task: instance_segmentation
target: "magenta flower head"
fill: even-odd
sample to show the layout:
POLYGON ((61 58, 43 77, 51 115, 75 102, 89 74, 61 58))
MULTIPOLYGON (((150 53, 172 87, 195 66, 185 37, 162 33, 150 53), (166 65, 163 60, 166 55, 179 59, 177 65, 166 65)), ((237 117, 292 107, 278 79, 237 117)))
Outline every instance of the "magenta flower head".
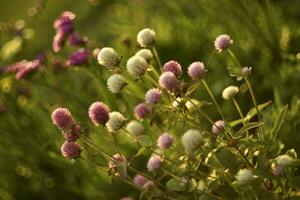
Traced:
POLYGON ((52 46, 53 50, 55 53, 59 52, 62 48, 62 47, 64 44, 65 39, 65 35, 61 32, 57 32, 54 37, 53 40, 52 46))
POLYGON ((81 37, 81 35, 77 32, 75 32, 71 34, 68 39, 69 44, 75 46, 83 46, 85 45, 87 41, 87 37, 81 37))
POLYGON ((148 116, 151 112, 152 110, 151 106, 145 103, 141 103, 137 105, 134 110, 135 116, 138 119, 143 119, 148 116))
POLYGON ((225 126, 225 122, 223 120, 219 120, 217 121, 216 121, 212 127, 212 134, 213 132, 216 136, 217 135, 223 130, 225 126))
POLYGON ((55 28, 57 32, 62 32, 64 34, 68 34, 72 33, 74 29, 73 23, 74 17, 75 19, 75 14, 71 12, 67 11, 66 11, 62 13, 54 23, 54 30, 55 28))
POLYGON ((78 158, 80 156, 81 150, 80 145, 78 143, 70 141, 65 141, 61 147, 61 151, 63 156, 71 159, 78 158))
POLYGON ((162 136, 161 134, 157 140, 157 146, 161 149, 165 150, 170 148, 172 145, 174 141, 173 137, 169 134, 167 133, 163 133, 162 136))
POLYGON ((67 60, 66 64, 69 65, 77 65, 77 66, 85 64, 88 62, 88 50, 83 48, 84 49, 80 49, 72 53, 68 60, 67 60))
POLYGON ((64 131, 63 130, 62 135, 66 140, 71 141, 76 141, 80 136, 81 126, 78 124, 74 125, 73 125, 72 129, 71 129, 67 131, 64 131))
POLYGON ((40 61, 36 59, 32 61, 29 61, 24 65, 22 67, 18 68, 16 73, 15 76, 17 80, 22 79, 26 77, 30 74, 38 69, 40 65, 40 61))
POLYGON ((171 72, 177 77, 181 76, 182 72, 182 70, 181 65, 177 62, 173 60, 171 60, 164 64, 163 68, 163 72, 167 72, 167 71, 171 72))
POLYGON ((171 72, 165 72, 160 76, 159 81, 159 83, 160 87, 161 87, 171 92, 175 92, 179 87, 179 81, 177 80, 175 75, 171 72))
POLYGON ((157 155, 153 154, 155 155, 152 155, 148 161, 147 166, 149 172, 150 170, 150 172, 158 170, 160 168, 162 161, 161 157, 157 155))
POLYGON ((205 72, 205 67, 203 63, 201 62, 193 62, 188 68, 188 75, 194 80, 200 80, 204 78, 205 72))
POLYGON ((135 185, 140 189, 146 189, 150 188, 153 184, 153 182, 149 180, 145 177, 141 175, 138 174, 134 176, 133 181, 134 185, 135 185))
POLYGON ((101 102, 94 102, 89 108, 88 112, 89 116, 89 117, 95 125, 100 125, 98 124, 105 125, 106 123, 109 119, 109 111, 110 113, 109 107, 105 104, 101 102))
POLYGON ((60 129, 64 131, 71 129, 74 123, 73 117, 72 116, 70 112, 67 108, 58 108, 53 111, 51 116, 53 124, 57 126, 60 129))
POLYGON ((150 89, 146 92, 145 97, 145 102, 149 104, 156 104, 160 102, 161 98, 162 91, 156 88, 151 88, 153 89, 150 89))
POLYGON ((228 48, 229 48, 230 45, 233 44, 233 40, 231 39, 229 35, 223 34, 219 36, 216 39, 214 44, 217 51, 218 50, 220 52, 228 48))

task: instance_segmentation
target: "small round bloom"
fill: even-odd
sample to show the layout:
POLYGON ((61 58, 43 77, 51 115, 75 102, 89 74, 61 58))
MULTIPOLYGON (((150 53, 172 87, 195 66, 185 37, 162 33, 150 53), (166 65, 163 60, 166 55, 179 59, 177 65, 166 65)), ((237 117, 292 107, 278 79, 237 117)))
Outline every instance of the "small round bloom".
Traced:
POLYGON ((83 48, 84 49, 80 49, 72 53, 68 60, 67 60, 66 64, 69 65, 83 65, 87 63, 88 62, 88 58, 89 54, 88 55, 88 50, 83 48))
POLYGON ((236 178, 239 183, 245 183, 251 180, 253 176, 253 172, 251 170, 244 168, 246 169, 243 169, 239 170, 236 176, 236 178))
POLYGON ((68 41, 70 45, 77 46, 81 46, 85 45, 87 41, 87 37, 81 37, 81 35, 77 32, 72 33, 68 38, 68 41))
POLYGON ((52 46, 53 50, 55 53, 59 52, 62 48, 64 44, 65 39, 65 35, 61 32, 57 32, 54 37, 53 39, 52 46))
POLYGON ((223 34, 219 36, 216 39, 214 45, 215 43, 215 48, 220 52, 228 48, 229 48, 230 45, 233 44, 233 40, 231 40, 230 36, 225 34, 223 34))
POLYGON ((74 30, 73 19, 74 21, 75 15, 75 14, 69 11, 64 11, 58 18, 54 23, 54 30, 55 28, 57 32, 61 32, 65 35, 72 33, 74 30))
POLYGON ((179 81, 177 80, 175 75, 171 72, 165 72, 160 76, 159 81, 159 85, 163 88, 171 92, 172 92, 176 91, 179 87, 179 81))
POLYGON ((193 62, 188 68, 188 75, 194 80, 200 80, 204 78, 205 72, 205 67, 203 63, 201 62, 193 62))
POLYGON ((107 82, 108 90, 109 90, 113 93, 115 94, 120 92, 124 87, 127 83, 126 84, 125 79, 122 75, 118 74, 114 74, 108 78, 107 82))
POLYGON ((251 75, 252 67, 248 67, 246 66, 242 68, 241 72, 243 77, 247 77, 251 75))
POLYGON ((285 167, 281 165, 277 165, 273 168, 272 172, 274 176, 278 177, 283 175, 284 168, 285 167))
POLYGON ((150 170, 150 172, 158 170, 160 168, 162 161, 161 157, 157 155, 155 155, 155 154, 151 156, 148 161, 147 166, 149 172, 150 170))
POLYGON ((153 185, 153 182, 149 180, 145 177, 141 175, 138 174, 134 176, 133 181, 133 182, 138 188, 143 189, 147 189, 153 185))
POLYGON ((145 97, 145 102, 149 104, 153 104, 160 103, 158 102, 162 99, 161 98, 162 91, 156 88, 151 88, 153 89, 150 89, 146 92, 145 97))
POLYGON ((125 118, 121 113, 114 111, 109 114, 109 119, 106 124, 106 126, 109 132, 115 132, 121 128, 124 124, 126 119, 125 118))
POLYGON ((104 125, 109 119, 109 111, 110 113, 109 107, 105 104, 101 102, 94 102, 89 108, 88 112, 89 116, 89 117, 93 122, 96 125, 100 125, 98 124, 104 125))
POLYGON ((167 133, 163 133, 162 136, 161 134, 157 140, 157 146, 161 149, 165 150, 170 148, 172 145, 174 141, 174 139, 171 135, 167 133))
POLYGON ((73 126, 74 122, 72 115, 68 109, 66 108, 56 108, 52 113, 51 118, 54 125, 55 125, 62 130, 67 130, 71 128, 73 126))
POLYGON ((141 103, 137 105, 134 110, 135 116, 138 119, 143 119, 148 115, 150 114, 152 110, 150 105, 149 105, 145 103, 141 103))
POLYGON ((142 135, 143 134, 145 130, 143 125, 141 125, 143 124, 135 120, 134 120, 130 122, 129 122, 126 127, 126 130, 132 134, 136 136, 142 135))
POLYGON ((107 47, 103 47, 98 54, 97 59, 99 64, 100 64, 108 68, 109 69, 113 69, 118 66, 121 60, 120 56, 117 53, 113 48, 107 47))
POLYGON ((79 144, 75 142, 69 141, 65 141, 61 147, 61 151, 63 156, 68 158, 73 159, 79 157, 81 152, 81 149, 79 144))
POLYGON ((203 137, 199 131, 195 129, 191 129, 187 131, 186 131, 182 137, 181 140, 183 146, 186 152, 189 153, 194 151, 203 144, 203 137))
POLYGON ((62 132, 62 135, 66 140, 71 141, 76 141, 80 136, 81 126, 78 124, 74 124, 71 129, 62 132))
POLYGON ((212 134, 213 132, 216 136, 217 135, 223 130, 225 126, 225 122, 223 120, 219 120, 217 121, 216 121, 212 127, 212 134))
POLYGON ((239 88, 236 86, 229 86, 225 88, 222 92, 222 97, 226 100, 228 100, 232 98, 239 92, 239 88))
POLYGON ((277 164, 284 167, 285 166, 291 165, 293 162, 293 158, 289 157, 291 156, 285 155, 281 155, 277 157, 276 160, 277 164))
POLYGON ((137 34, 137 40, 138 44, 142 47, 152 47, 155 43, 155 38, 156 34, 152 29, 146 28, 142 30, 137 34))
POLYGON ((142 49, 138 51, 135 55, 135 56, 139 56, 143 58, 147 61, 148 64, 150 64, 152 59, 153 59, 153 55, 151 51, 148 49, 142 49))
POLYGON ((181 76, 182 72, 182 70, 181 65, 177 62, 173 60, 171 60, 164 64, 163 68, 163 72, 167 72, 167 71, 171 72, 177 77, 181 76))
POLYGON ((129 58, 126 65, 127 69, 129 73, 130 74, 136 78, 137 78, 144 74, 147 68, 148 68, 148 64, 145 59, 139 56, 134 56, 130 58, 129 58))

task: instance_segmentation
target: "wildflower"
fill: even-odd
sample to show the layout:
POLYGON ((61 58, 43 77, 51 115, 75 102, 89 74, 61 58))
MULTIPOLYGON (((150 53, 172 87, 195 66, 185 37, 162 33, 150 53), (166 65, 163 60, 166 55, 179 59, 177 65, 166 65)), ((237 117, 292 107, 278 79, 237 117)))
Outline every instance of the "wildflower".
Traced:
POLYGON ((84 38, 82 37, 81 36, 78 32, 76 32, 72 33, 68 38, 68 41, 70 45, 77 46, 84 46, 86 44, 87 40, 87 39, 85 36, 84 38))
POLYGON ((144 74, 145 73, 147 68, 148 68, 148 64, 145 59, 139 56, 134 56, 130 58, 129 58, 127 62, 126 67, 129 73, 130 74, 136 78, 137 78, 144 74))
POLYGON ((218 50, 220 52, 228 48, 229 48, 230 45, 233 44, 233 40, 231 40, 230 36, 225 34, 221 34, 223 35, 218 36, 215 41, 215 46, 216 50, 218 50))
POLYGON ((244 67, 243 67, 241 72, 243 77, 247 77, 251 75, 252 67, 246 67, 248 66, 244 67))
POLYGON ((161 134, 157 140, 157 146, 161 149, 166 150, 164 149, 169 149, 172 145, 174 141, 174 139, 171 135, 167 133, 163 133, 162 136, 161 134))
POLYGON ((175 92, 179 87, 179 81, 177 80, 175 75, 171 72, 165 72, 160 76, 159 81, 159 83, 160 87, 161 87, 171 92, 175 92))
POLYGON ((188 68, 188 75, 194 80, 200 80, 204 78, 205 72, 205 67, 203 63, 201 62, 193 62, 188 68))
POLYGON ((153 89, 150 89, 146 92, 145 97, 145 102, 149 104, 155 104, 160 102, 161 98, 162 91, 156 88, 151 88, 153 89))
POLYGON ((109 69, 113 69, 118 66, 121 61, 121 59, 120 57, 114 49, 109 47, 103 47, 98 54, 97 59, 99 64, 100 64, 108 68, 109 69))
POLYGON ((225 88, 222 92, 222 97, 226 100, 228 100, 232 98, 239 92, 239 88, 235 86, 229 86, 225 88))
POLYGON ((18 69, 15 75, 16 79, 18 80, 22 79, 26 77, 30 74, 35 71, 39 68, 39 62, 38 60, 34 60, 32 61, 28 61, 26 64, 19 68, 18 69))
POLYGON ((277 165, 273 168, 272 172, 274 176, 278 177, 283 175, 284 168, 285 167, 281 165, 277 165))
POLYGON ((139 56, 143 58, 147 61, 148 64, 150 64, 152 59, 153 59, 153 55, 151 51, 148 49, 142 49, 138 51, 135 55, 135 56, 139 56))
POLYGON ((139 122, 135 120, 132 120, 134 121, 129 122, 126 127, 126 130, 132 134, 136 136, 142 135, 143 134, 145 129, 144 130, 144 126, 139 122))
POLYGON ((68 130, 73 126, 74 122, 73 118, 70 112, 67 108, 58 108, 53 111, 51 116, 53 124, 55 125, 62 130, 68 130))
POLYGON ((80 137, 80 133, 81 127, 79 124, 74 124, 71 129, 67 130, 62 132, 62 135, 66 140, 71 141, 75 141, 80 137))
POLYGON ((164 64, 163 68, 163 72, 167 72, 167 71, 171 72, 177 77, 181 76, 182 72, 182 70, 181 65, 177 62, 173 60, 171 60, 164 64))
POLYGON ((115 94, 115 93, 119 93, 123 88, 126 84, 125 79, 122 75, 118 74, 114 74, 108 78, 107 83, 108 88, 111 92, 115 94))
POLYGON ((156 34, 152 29, 146 28, 142 30, 137 34, 137 40, 138 44, 142 47, 152 47, 155 43, 155 38, 156 34))
POLYGON ((88 112, 89 116, 89 117, 93 122, 96 125, 100 125, 98 124, 104 125, 109 119, 109 107, 105 104, 101 102, 94 102, 89 108, 88 112))
POLYGON ((212 127, 212 134, 213 132, 216 136, 217 135, 223 130, 225 126, 225 122, 223 120, 219 120, 217 121, 216 121, 212 127))
POLYGON ((203 137, 199 131, 195 129, 191 129, 187 131, 186 131, 182 137, 181 140, 183 146, 186 152, 189 153, 194 151, 203 144, 203 137))
POLYGON ((253 174, 251 170, 247 169, 240 169, 237 174, 236 177, 237 181, 242 184, 247 182, 251 180, 253 178, 253 174))
POLYGON ((71 12, 67 11, 64 11, 54 23, 54 30, 55 28, 57 32, 60 32, 64 34, 64 35, 72 33, 74 29, 73 23, 74 17, 75 19, 75 14, 71 12))
POLYGON ((148 179, 145 177, 141 175, 138 174, 134 176, 133 181, 133 182, 138 188, 143 189, 147 189, 153 185, 153 182, 148 179))
POLYGON ((79 144, 75 142, 69 141, 65 141, 61 147, 61 151, 63 156, 68 158, 73 159, 79 157, 81 152, 81 149, 79 144))
POLYGON ((143 119, 148 115, 150 114, 152 110, 151 108, 152 107, 145 103, 141 103, 137 105, 134 110, 135 115, 137 119, 143 119))
POLYGON ((115 132, 121 128, 124 124, 126 119, 125 118, 121 113, 114 111, 109 114, 109 119, 106 124, 106 126, 109 132, 115 132))
POLYGON ((54 37, 53 39, 52 46, 54 52, 56 53, 60 51, 64 43, 65 39, 65 35, 61 32, 57 32, 54 37))
MULTIPOLYGON (((112 170, 117 171, 117 167, 123 162, 127 165, 128 162, 125 156, 118 154, 114 154, 110 160, 109 161, 108 166, 109 164, 109 169, 112 170)), ((119 176, 118 172, 116 175, 119 176)))
POLYGON ((66 64, 69 65, 77 65, 77 66, 85 64, 88 62, 88 53, 87 49, 80 49, 72 53, 68 60, 67 60, 66 64))
POLYGON ((186 108, 191 112, 192 112, 199 108, 200 106, 201 108, 201 104, 198 100, 194 99, 192 99, 188 100, 185 104, 186 108))
POLYGON ((158 170, 160 168, 162 161, 161 157, 157 155, 153 154, 155 155, 152 155, 148 161, 147 166, 149 172, 150 170, 150 172, 158 170))
POLYGON ((285 155, 281 155, 277 157, 276 160, 277 164, 284 167, 292 164, 293 162, 293 158, 289 157, 291 156, 285 155))

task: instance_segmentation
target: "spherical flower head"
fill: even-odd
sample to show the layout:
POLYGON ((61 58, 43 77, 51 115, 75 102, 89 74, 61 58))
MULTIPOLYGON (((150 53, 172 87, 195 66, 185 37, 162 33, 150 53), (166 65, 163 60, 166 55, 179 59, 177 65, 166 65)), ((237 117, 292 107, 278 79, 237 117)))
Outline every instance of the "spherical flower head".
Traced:
POLYGON ((151 112, 152 110, 151 106, 145 103, 141 103, 137 105, 134 110, 135 116, 138 119, 143 119, 148 116, 151 112))
POLYGON ((142 30, 137 34, 137 40, 138 44, 142 47, 147 47, 145 48, 151 47, 155 45, 155 40, 156 40, 155 38, 156 34, 152 29, 146 28, 142 30))
POLYGON ((223 35, 218 36, 215 41, 215 46, 216 50, 218 50, 220 52, 228 48, 229 48, 230 45, 233 44, 233 40, 231 40, 230 36, 225 34, 221 34, 223 35))
POLYGON ((131 121, 127 124, 126 129, 127 131, 136 136, 139 136, 143 134, 145 130, 144 126, 142 125, 143 124, 135 120, 134 120, 132 121, 131 121))
POLYGON ((63 156, 71 159, 78 158, 80 156, 81 150, 80 145, 78 143, 70 141, 65 141, 61 147, 61 151, 63 156))
POLYGON ((147 165, 148 171, 152 172, 158 170, 160 168, 162 161, 161 157, 157 155, 156 156, 155 154, 151 156, 148 161, 147 165))
POLYGON ((71 141, 76 141, 80 136, 81 126, 78 124, 74 124, 70 130, 64 131, 63 130, 62 135, 66 140, 71 141))
POLYGON ((272 172, 274 176, 278 177, 283 175, 284 170, 284 166, 280 165, 276 165, 273 169, 272 172))
POLYGON ((150 64, 152 59, 153 59, 153 55, 151 51, 148 49, 142 49, 138 51, 135 55, 135 56, 139 56, 143 58, 147 61, 148 64, 150 64))
POLYGON ((175 75, 171 72, 165 72, 160 76, 159 81, 159 83, 160 87, 161 87, 171 92, 175 92, 179 87, 179 81, 177 80, 175 75))
POLYGON ((201 133, 198 130, 194 129, 189 129, 191 130, 186 131, 182 137, 181 140, 183 146, 186 152, 189 153, 193 152, 202 145, 204 141, 203 142, 203 137, 201 133))
POLYGON ((203 63, 201 62, 193 62, 188 68, 188 75, 194 80, 200 80, 204 78, 205 74, 206 70, 205 72, 205 67, 203 63))
POLYGON ((89 54, 87 49, 83 48, 81 49, 80 49, 72 53, 66 63, 68 65, 74 65, 78 66, 86 64, 88 62, 88 58, 89 54))
POLYGON ((84 38, 82 37, 81 36, 78 32, 76 32, 72 33, 68 38, 68 41, 70 45, 77 46, 84 46, 86 44, 87 40, 87 39, 85 36, 84 38))
POLYGON ((153 88, 151 89, 150 89, 146 92, 145 97, 145 102, 149 104, 155 104, 159 103, 161 99, 162 91, 157 88, 153 88))
POLYGON ((120 129, 121 129, 124 124, 126 119, 125 118, 121 113, 114 111, 109 114, 109 120, 107 121, 106 126, 109 132, 115 132, 120 129))
POLYGON ((109 111, 110 113, 109 107, 105 104, 101 102, 94 102, 89 108, 88 113, 89 117, 95 125, 100 125, 98 124, 105 125, 106 123, 109 119, 109 111))
POLYGON ((148 67, 148 65, 147 61, 143 58, 139 56, 134 56, 130 58, 129 58, 126 65, 127 70, 133 77, 138 78, 143 75, 148 67))
POLYGON ((115 94, 120 92, 124 87, 127 84, 124 77, 122 75, 118 74, 114 74, 108 78, 107 82, 108 90, 112 91, 111 92, 115 94))
POLYGON ((253 172, 251 170, 244 168, 246 169, 243 169, 239 170, 237 174, 236 173, 236 177, 237 181, 241 184, 246 183, 252 179, 253 177, 253 172))
POLYGON ((232 99, 239 91, 239 88, 236 86, 229 86, 225 88, 222 92, 222 97, 226 100, 232 99))
POLYGON ((153 185, 153 182, 149 180, 145 177, 141 175, 138 174, 134 176, 133 181, 134 185, 139 188, 142 189, 147 189, 153 185))
POLYGON ((73 126, 74 122, 72 115, 68 109, 66 108, 56 108, 52 113, 51 118, 54 125, 55 125, 62 130, 68 130, 73 126))
POLYGON ((53 50, 55 53, 59 52, 62 48, 64 44, 65 39, 65 35, 61 32, 57 32, 54 37, 53 39, 52 46, 53 50))
POLYGON ((162 136, 161 134, 157 140, 157 146, 161 149, 165 150, 170 148, 172 145, 174 141, 174 139, 171 135, 167 133, 163 133, 162 136))
POLYGON ((15 76, 17 80, 19 80, 25 78, 30 74, 35 71, 39 68, 39 61, 37 60, 32 60, 34 61, 29 61, 22 67, 18 68, 16 73, 15 76))
POLYGON ((276 163, 279 165, 284 167, 290 165, 294 162, 294 159, 287 155, 281 155, 276 158, 276 163))
POLYGON ((172 72, 176 77, 180 77, 182 73, 182 69, 180 64, 177 62, 173 60, 171 60, 164 64, 163 68, 163 72, 172 72))
POLYGON ((57 32, 61 32, 65 35, 72 33, 74 29, 73 23, 74 17, 75 19, 75 14, 69 11, 66 11, 62 13, 54 23, 54 30, 55 28, 57 32))
POLYGON ((216 121, 212 127, 212 133, 216 135, 218 135, 223 129, 224 131, 225 123, 223 120, 217 120, 219 121, 216 121))
POLYGON ((120 57, 114 49, 109 47, 103 47, 98 54, 97 59, 99 64, 100 64, 108 68, 109 69, 113 69, 117 67, 121 61, 121 59, 120 57))

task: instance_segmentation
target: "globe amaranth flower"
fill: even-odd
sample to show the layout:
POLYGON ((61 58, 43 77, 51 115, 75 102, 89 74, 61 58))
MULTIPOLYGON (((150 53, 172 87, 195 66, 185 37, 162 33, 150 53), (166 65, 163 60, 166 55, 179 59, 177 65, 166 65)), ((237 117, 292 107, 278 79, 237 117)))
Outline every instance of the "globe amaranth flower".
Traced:
POLYGON ((160 156, 155 154, 153 154, 149 159, 147 165, 148 171, 152 172, 155 171, 159 169, 162 163, 162 160, 160 156))
POLYGON ((149 65, 148 65, 147 61, 143 58, 139 56, 134 56, 130 58, 129 58, 126 65, 127 70, 133 77, 138 78, 143 75, 146 71, 149 65))
POLYGON ((109 114, 109 119, 106 124, 106 126, 109 132, 115 132, 120 129, 121 129, 124 124, 126 120, 124 116, 120 113, 115 111, 109 114))
POLYGON ((75 65, 77 66, 86 64, 88 62, 88 58, 89 54, 87 49, 83 48, 81 49, 80 49, 72 53, 66 63, 68 65, 75 65))
POLYGON ((62 134, 62 135, 66 140, 71 141, 76 141, 80 136, 81 126, 78 124, 73 124, 72 128, 68 130, 63 131, 62 134))
POLYGON ((159 84, 160 86, 161 87, 171 92, 175 92, 179 87, 180 84, 175 75, 171 72, 165 72, 160 76, 159 80, 159 84))
POLYGON ((115 94, 120 92, 127 84, 124 77, 122 75, 118 74, 114 74, 108 78, 107 82, 108 90, 112 91, 111 92, 115 94))
POLYGON ((145 103, 141 103, 137 105, 134 110, 135 116, 138 119, 143 119, 148 116, 151 112, 152 110, 151 106, 145 103))
POLYGON ((216 39, 214 44, 215 44, 216 51, 217 49, 220 52, 228 48, 229 48, 230 45, 233 44, 233 40, 231 39, 229 35, 223 34, 219 36, 216 39))
POLYGON ((172 145, 174 141, 174 140, 173 136, 167 133, 163 133, 162 136, 161 134, 157 140, 157 146, 161 149, 165 150, 170 148, 172 145))
POLYGON ((53 124, 57 126, 59 129, 63 130, 67 130, 71 129, 74 123, 74 120, 72 115, 68 109, 66 108, 56 108, 52 113, 51 117, 53 124))
POLYGON ((78 158, 80 156, 81 150, 80 145, 78 143, 70 141, 65 141, 61 147, 61 151, 63 156, 71 159, 78 158))
POLYGON ((69 11, 64 11, 58 18, 54 23, 54 30, 55 28, 57 32, 62 32, 64 34, 69 34, 73 32, 74 30, 73 21, 75 18, 75 14, 69 11))
POLYGON ((153 56, 152 52, 148 49, 142 49, 138 51, 135 55, 135 56, 139 56, 143 58, 147 61, 148 64, 150 64, 153 58, 153 56))
POLYGON ((229 86, 225 88, 222 92, 222 97, 226 100, 228 100, 232 98, 239 92, 239 88, 235 86, 229 86))
POLYGON ((156 34, 152 29, 146 28, 142 30, 137 34, 137 40, 138 44, 142 47, 146 47, 147 48, 151 47, 155 45, 155 40, 156 34))
POLYGON ((151 187, 152 185, 153 187, 153 182, 148 179, 145 177, 139 174, 136 174, 133 179, 133 181, 134 185, 140 189, 147 189, 151 187))
POLYGON ((106 123, 109 119, 109 111, 110 113, 109 107, 105 104, 101 102, 94 102, 89 108, 88 112, 89 116, 89 117, 95 125, 100 125, 98 124, 105 125, 106 123))
POLYGON ((131 121, 126 125, 126 130, 132 134, 136 136, 139 136, 143 134, 145 130, 145 129, 141 122, 139 122, 135 120, 131 121))
POLYGON ((53 40, 52 44, 52 48, 55 53, 59 52, 62 48, 64 44, 65 38, 65 36, 63 32, 57 32, 54 37, 53 40))
POLYGON ((294 159, 287 155, 281 155, 276 158, 276 163, 279 165, 284 167, 290 165, 294 162, 294 159))
POLYGON ((113 69, 117 67, 118 67, 119 63, 121 62, 121 58, 116 51, 112 48, 108 47, 103 47, 98 54, 97 59, 99 64, 100 64, 108 68, 109 69, 113 69))
POLYGON ((162 91, 157 88, 153 88, 151 89, 150 89, 146 92, 145 97, 145 102, 149 104, 155 104, 159 103, 161 99, 162 91))
POLYGON ((68 38, 68 42, 70 45, 77 46, 83 46, 85 45, 87 41, 87 37, 81 37, 81 35, 77 32, 75 32, 71 34, 68 38))
POLYGON ((171 60, 164 64, 163 68, 163 72, 172 72, 176 77, 180 77, 182 73, 182 69, 180 64, 177 62, 173 60, 171 60))
POLYGON ((204 78, 206 70, 205 71, 205 67, 203 63, 201 62, 193 62, 188 68, 188 75, 194 80, 200 80, 204 78))
POLYGON ((34 61, 29 61, 24 65, 21 67, 17 69, 15 76, 17 80, 18 80, 22 79, 26 77, 30 74, 35 71, 39 68, 39 61, 37 60, 32 60, 34 61))
POLYGON ((253 177, 253 172, 251 170, 244 168, 246 169, 240 169, 236 175, 236 177, 237 181, 241 184, 246 183, 252 179, 253 177))
POLYGON ((187 131, 186 131, 182 137, 181 140, 183 146, 186 152, 189 153, 193 152, 198 148, 204 143, 202 134, 197 130, 195 129, 191 129, 187 131))
POLYGON ((224 131, 225 123, 223 120, 219 120, 215 122, 212 127, 212 133, 215 133, 213 134, 218 135, 223 129, 224 131))

